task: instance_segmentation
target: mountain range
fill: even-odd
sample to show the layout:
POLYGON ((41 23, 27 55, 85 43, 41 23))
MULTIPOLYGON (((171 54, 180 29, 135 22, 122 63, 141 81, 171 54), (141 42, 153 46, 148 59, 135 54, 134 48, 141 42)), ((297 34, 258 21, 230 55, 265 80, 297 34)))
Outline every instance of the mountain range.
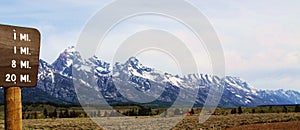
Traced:
MULTIPOLYGON (((135 103, 134 99, 141 101, 156 103, 174 103, 177 99, 181 102, 188 102, 195 97, 194 104, 200 106, 204 104, 211 87, 220 87, 223 91, 219 105, 221 107, 254 106, 265 105, 300 104, 300 94, 298 91, 281 89, 277 90, 265 90, 257 89, 246 81, 238 77, 228 76, 224 78, 212 75, 204 74, 189 74, 184 76, 180 76, 171 74, 145 66, 137 59, 134 57, 129 58, 124 64, 118 62, 113 65, 109 63, 105 62, 94 56, 88 59, 82 59, 79 53, 74 47, 69 47, 62 52, 56 60, 51 64, 41 59, 39 63, 38 83, 36 87, 32 88, 22 88, 22 102, 50 102, 62 104, 78 104, 82 97, 87 102, 94 100, 89 98, 89 93, 77 96, 76 91, 83 89, 88 92, 92 92, 104 98, 107 103, 135 103), (76 86, 73 84, 80 84, 82 85, 76 86), (180 93, 183 89, 184 93, 180 93), (77 86, 81 89, 76 89, 77 86)), ((1 90, 0 95, 3 95, 3 90, 1 90)), ((3 96, 0 100, 3 101, 3 96)))

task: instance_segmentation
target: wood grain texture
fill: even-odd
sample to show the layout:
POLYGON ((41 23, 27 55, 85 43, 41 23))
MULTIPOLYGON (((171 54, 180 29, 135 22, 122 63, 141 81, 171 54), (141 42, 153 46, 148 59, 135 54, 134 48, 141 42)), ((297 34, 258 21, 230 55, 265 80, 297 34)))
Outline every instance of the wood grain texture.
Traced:
POLYGON ((5 97, 5 129, 8 130, 22 130, 22 112, 21 95, 21 88, 19 87, 6 87, 5 89, 4 87, 5 97))
POLYGON ((38 30, 31 28, 18 27, 14 26, 2 25, 0 23, 0 86, 7 87, 15 86, 28 87, 32 87, 36 86, 37 82, 38 68, 39 63, 40 43, 40 33, 38 30), (16 74, 17 76, 17 81, 15 82, 9 82, 5 81, 6 77, 5 78, 6 74, 16 74), (21 69, 20 64, 21 59, 23 61, 29 61, 30 63, 30 69, 24 69, 26 68, 21 69), (28 75, 26 74, 30 75, 30 78, 31 82, 21 82, 20 79, 20 75, 28 75), (23 48, 29 47, 29 51, 31 55, 20 54, 20 47, 25 47, 23 48), (21 32, 23 34, 28 34, 29 36, 30 41, 22 40, 20 40, 21 35, 20 37, 21 32), (16 60, 17 62, 17 68, 12 68, 11 63, 12 65, 12 60, 16 60), (17 53, 15 55, 14 51, 14 47, 17 47, 16 51, 17 53), (16 31, 16 39, 14 39, 14 34, 16 31))

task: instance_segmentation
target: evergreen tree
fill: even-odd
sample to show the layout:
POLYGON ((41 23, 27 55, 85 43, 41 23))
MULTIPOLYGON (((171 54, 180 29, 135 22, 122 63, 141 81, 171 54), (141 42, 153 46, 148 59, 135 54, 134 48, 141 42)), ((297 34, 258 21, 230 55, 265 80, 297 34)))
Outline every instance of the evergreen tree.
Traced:
POLYGON ((231 110, 231 114, 236 114, 237 112, 236 108, 234 108, 231 110))
POLYGON ((108 117, 109 115, 107 111, 104 112, 104 117, 108 117))
POLYGON ((287 107, 285 106, 283 106, 283 112, 287 113, 288 111, 287 107))
POLYGON ((84 112, 84 117, 88 117, 87 113, 84 112))
POLYGON ((252 109, 252 113, 255 113, 256 112, 254 108, 252 109))
POLYGON ((46 108, 44 108, 43 114, 46 119, 48 116, 48 112, 46 108))
POLYGON ((239 108, 238 106, 238 114, 242 114, 243 113, 241 105, 239 108))
POLYGON ((138 116, 146 116, 150 114, 151 110, 152 109, 144 108, 140 108, 138 112, 138 116))
POLYGON ((69 118, 69 113, 68 109, 66 109, 63 115, 63 118, 69 118))
POLYGON ((127 114, 125 115, 129 116, 133 116, 134 111, 135 110, 131 109, 125 113, 127 114))
POLYGON ((152 109, 150 108, 149 107, 147 111, 149 116, 153 115, 152 114, 152 109))
POLYGON ((295 112, 300 112, 300 106, 298 104, 295 108, 295 112))
POLYGON ((62 110, 61 111, 60 109, 59 118, 63 118, 64 117, 63 114, 62 110))
POLYGON ((95 110, 93 113, 93 117, 96 117, 97 116, 97 112, 95 110))
POLYGON ((269 108, 269 113, 272 113, 273 111, 273 107, 271 105, 269 108))
POLYGON ((52 114, 52 117, 57 118, 57 111, 56 108, 52 114))
POLYGON ((74 109, 71 113, 70 111, 70 118, 74 118, 78 117, 78 115, 75 111, 74 109))
POLYGON ((161 112, 157 109, 156 111, 155 109, 155 115, 159 115, 160 113, 161 112))
POLYGON ((192 115, 195 114, 193 108, 192 108, 190 112, 192 115))
POLYGON ((34 112, 34 119, 37 119, 38 117, 38 113, 36 112, 34 112))
POLYGON ((31 114, 27 113, 26 119, 30 119, 30 115, 31 114))
POLYGON ((97 117, 101 117, 101 111, 98 111, 97 113, 97 117))

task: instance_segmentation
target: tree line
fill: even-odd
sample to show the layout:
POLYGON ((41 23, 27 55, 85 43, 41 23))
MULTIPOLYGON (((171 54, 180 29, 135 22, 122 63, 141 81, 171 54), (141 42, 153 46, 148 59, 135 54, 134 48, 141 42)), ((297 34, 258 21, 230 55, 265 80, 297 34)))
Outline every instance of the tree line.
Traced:
MULTIPOLYGON (((282 113, 295 112, 300 112, 300 105, 296 105, 293 109, 291 108, 286 107, 288 106, 281 106, 283 107, 275 106, 277 107, 269 106, 269 107, 264 109, 260 108, 253 108, 252 107, 251 112, 248 111, 248 113, 282 113)), ((240 114, 244 113, 245 109, 244 111, 241 106, 237 108, 232 108, 230 112, 230 114, 240 114)))
MULTIPOLYGON (((126 116, 151 116, 155 115, 172 116, 185 114, 187 115, 191 115, 196 114, 195 110, 196 110, 198 114, 201 110, 200 108, 193 108, 189 110, 189 111, 185 113, 182 109, 177 108, 167 112, 167 108, 157 109, 153 109, 145 107, 142 107, 138 108, 133 108, 126 110, 110 110, 104 111, 106 110, 98 111, 92 111, 86 112, 82 110, 78 110, 76 111, 70 108, 59 109, 55 109, 52 111, 48 111, 47 107, 41 112, 42 111, 24 112, 23 115, 23 119, 30 119, 51 118, 71 118, 92 117, 110 117, 123 115, 126 116)), ((241 106, 237 108, 231 108, 229 112, 229 113, 226 112, 226 108, 220 108, 220 110, 216 110, 216 111, 212 113, 215 115, 225 114, 233 114, 254 113, 279 113, 296 112, 300 112, 300 105, 298 105, 293 107, 289 106, 277 106, 275 107, 271 106, 262 108, 256 107, 258 108, 242 108, 241 106)))
MULTIPOLYGON (((157 115, 168 116, 172 116, 186 114, 181 109, 177 108, 167 112, 167 109, 164 108, 160 109, 154 109, 143 107, 139 108, 132 108, 128 110, 112 110, 90 111, 86 112, 82 110, 75 111, 75 110, 64 108, 66 109, 58 109, 60 110, 55 109, 52 111, 48 111, 47 107, 41 112, 42 111, 24 112, 23 115, 23 119, 32 119, 51 118, 72 118, 91 117, 111 117, 124 115, 125 116, 152 116, 157 115)), ((191 110, 187 112, 190 116, 191 115, 195 114, 194 109, 189 109, 191 110)))
POLYGON ((59 113, 56 108, 53 112, 48 112, 48 111, 45 107, 42 113, 37 111, 31 112, 25 112, 23 113, 23 117, 21 118, 26 119, 32 119, 49 118, 74 118, 83 117, 87 117, 86 113, 84 112, 77 112, 74 110, 70 111, 67 109, 60 109, 59 113))

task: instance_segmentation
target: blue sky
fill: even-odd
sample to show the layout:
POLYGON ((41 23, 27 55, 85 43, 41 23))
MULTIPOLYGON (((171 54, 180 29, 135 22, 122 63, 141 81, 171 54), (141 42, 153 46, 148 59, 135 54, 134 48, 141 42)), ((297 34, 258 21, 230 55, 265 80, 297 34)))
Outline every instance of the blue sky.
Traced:
MULTIPOLYGON (((219 37, 223 47, 225 55, 226 69, 226 74, 241 77, 253 84, 256 88, 267 89, 279 89, 277 88, 300 90, 300 24, 300 8, 300 1, 292 0, 287 1, 277 0, 262 0, 255 2, 252 0, 226 0, 221 1, 214 0, 206 1, 190 0, 191 3, 195 4, 204 15, 206 15, 214 27, 219 37)), ((112 1, 108 0, 54 0, 50 1, 42 0, 33 0, 29 1, 15 0, 9 1, 0 1, 0 23, 13 25, 33 27, 38 28, 42 34, 41 58, 51 63, 58 57, 59 53, 69 46, 76 45, 77 39, 86 22, 99 10, 112 1)), ((173 64, 172 60, 167 60, 166 56, 160 56, 158 53, 157 56, 164 59, 165 63, 154 63, 146 59, 145 56, 141 55, 141 61, 163 70, 167 70, 176 73, 176 66, 163 66, 167 63, 173 64)), ((128 24, 135 27, 135 24, 130 22, 122 27, 128 30, 128 24)), ((144 23, 152 23, 149 20, 144 23)), ((173 6, 169 2, 168 6, 173 6)))

